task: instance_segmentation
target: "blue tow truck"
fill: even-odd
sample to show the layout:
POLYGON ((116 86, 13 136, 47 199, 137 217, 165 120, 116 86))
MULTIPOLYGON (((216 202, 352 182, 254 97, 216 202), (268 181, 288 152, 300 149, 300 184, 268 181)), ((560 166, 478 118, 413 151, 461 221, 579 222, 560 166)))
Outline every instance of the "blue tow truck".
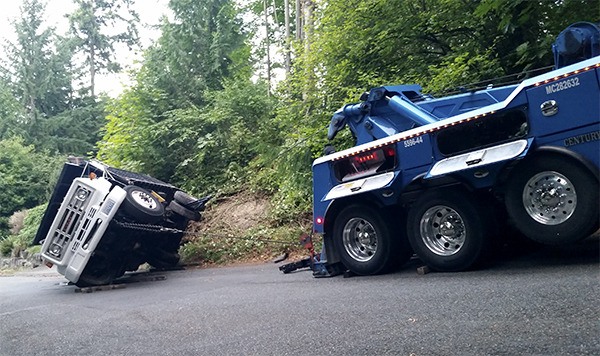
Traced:
POLYGON ((424 94, 418 85, 381 86, 363 94, 359 103, 346 105, 335 113, 330 122, 328 137, 330 141, 347 125, 356 141, 355 147, 332 153, 332 149, 313 163, 314 232, 323 235, 323 250, 319 267, 325 270, 339 266, 361 276, 383 273, 404 264, 414 253, 428 266, 438 271, 458 271, 471 268, 484 259, 508 224, 538 243, 554 245, 573 243, 590 235, 599 228, 600 104, 600 28, 597 24, 581 22, 570 26, 560 33, 553 45, 555 66, 553 70, 516 84, 437 98, 424 94))

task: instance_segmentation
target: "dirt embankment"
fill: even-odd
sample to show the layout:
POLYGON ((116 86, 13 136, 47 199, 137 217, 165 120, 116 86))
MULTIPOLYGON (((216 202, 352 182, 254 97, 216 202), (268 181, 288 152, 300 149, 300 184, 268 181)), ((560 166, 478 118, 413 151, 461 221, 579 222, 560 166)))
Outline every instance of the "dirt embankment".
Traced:
POLYGON ((300 226, 305 224, 274 225, 269 217, 271 205, 267 198, 247 192, 241 192, 237 194, 212 201, 203 214, 202 222, 191 224, 188 230, 187 242, 180 253, 188 264, 198 264, 204 266, 224 265, 244 263, 268 262, 284 255, 290 256, 288 260, 302 258, 307 252, 300 246, 298 238, 302 232, 310 229, 300 226))
POLYGON ((192 228, 196 231, 201 232, 208 231, 226 233, 242 234, 249 229, 260 226, 266 222, 270 207, 270 202, 265 198, 244 192, 238 194, 220 199, 216 201, 212 201, 207 209, 203 214, 203 219, 192 228))

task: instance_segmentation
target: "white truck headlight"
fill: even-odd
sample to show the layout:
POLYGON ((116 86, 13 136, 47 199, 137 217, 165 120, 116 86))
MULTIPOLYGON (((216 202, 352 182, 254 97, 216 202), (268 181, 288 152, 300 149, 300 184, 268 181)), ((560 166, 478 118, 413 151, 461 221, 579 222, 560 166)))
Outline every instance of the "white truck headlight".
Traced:
POLYGON ((79 187, 75 194, 76 199, 80 200, 81 201, 85 201, 89 195, 90 192, 87 189, 79 187))
POLYGON ((49 251, 49 253, 57 257, 58 257, 61 255, 62 247, 58 244, 54 243, 50 246, 49 251))

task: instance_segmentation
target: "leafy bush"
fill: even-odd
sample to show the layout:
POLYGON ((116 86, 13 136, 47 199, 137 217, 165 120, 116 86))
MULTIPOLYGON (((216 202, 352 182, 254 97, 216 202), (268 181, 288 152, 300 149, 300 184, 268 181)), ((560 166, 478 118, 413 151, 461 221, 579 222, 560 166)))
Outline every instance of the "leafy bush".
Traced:
POLYGON ((10 256, 13 250, 13 240, 9 238, 4 238, 4 239, 0 241, 0 255, 5 256, 10 256))
MULTIPOLYGON (((46 207, 46 203, 23 212, 18 212, 13 215, 24 216, 22 220, 22 228, 18 230, 18 232, 10 235, 0 242, 0 254, 7 256, 7 255, 18 256, 20 252, 27 249, 32 243, 38 228, 42 220, 46 207)), ((21 218, 14 218, 13 221, 20 224, 21 218)))
POLYGON ((3 187, 0 191, 0 216, 7 217, 15 211, 34 207, 46 201, 53 188, 53 183, 57 178, 64 158, 34 151, 34 147, 24 145, 21 138, 11 138, 4 140, 0 140, 0 187, 3 187))

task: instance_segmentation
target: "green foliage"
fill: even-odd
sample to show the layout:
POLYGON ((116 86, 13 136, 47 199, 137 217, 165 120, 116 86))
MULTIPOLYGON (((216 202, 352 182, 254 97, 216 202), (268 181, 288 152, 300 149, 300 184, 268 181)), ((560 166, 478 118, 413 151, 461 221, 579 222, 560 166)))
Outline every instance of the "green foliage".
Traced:
POLYGON ((220 262, 225 248, 224 247, 220 247, 209 238, 197 239, 192 243, 187 243, 179 249, 179 253, 183 262, 186 263, 191 263, 201 261, 211 263, 216 263, 220 262))
POLYGON ((152 107, 144 104, 148 97, 143 100, 139 95, 140 91, 129 91, 108 106, 109 113, 105 136, 99 147, 98 157, 110 164, 143 171, 178 184, 188 190, 198 193, 214 193, 218 190, 234 189, 242 180, 241 167, 245 167, 255 154, 256 138, 254 134, 264 118, 268 116, 271 105, 264 85, 254 85, 249 80, 240 79, 227 82, 224 90, 207 93, 212 105, 201 108, 194 106, 188 108, 166 111, 156 121, 152 120, 152 107))
POLYGON ((193 1, 189 0, 173 0, 168 4, 174 15, 174 21, 170 22, 165 17, 161 26, 162 35, 155 45, 146 52, 142 75, 138 79, 139 86, 157 89, 166 96, 171 109, 180 109, 195 105, 203 105, 205 91, 222 89, 222 79, 236 75, 235 68, 247 73, 247 50, 245 50, 245 37, 240 31, 240 23, 232 0, 193 1))
POLYGON ((457 0, 389 1, 329 0, 317 10, 318 25, 309 39, 309 52, 298 47, 294 81, 303 82, 303 94, 318 95, 330 111, 349 100, 355 101, 361 92, 380 85, 417 83, 438 90, 445 85, 456 86, 461 78, 467 83, 550 65, 552 61, 551 44, 558 32, 572 22, 584 20, 597 22, 597 13, 585 9, 597 8, 598 1, 569 0, 553 2, 498 0, 462 1, 457 0), (445 70, 454 79, 450 81, 444 75, 445 70))
POLYGON ((271 142, 271 145, 266 146, 253 163, 258 169, 253 181, 256 188, 273 194, 273 218, 281 224, 296 220, 304 216, 311 210, 312 196, 312 177, 311 170, 312 160, 321 153, 322 148, 326 142, 321 134, 322 127, 312 128, 303 124, 301 120, 309 121, 288 107, 281 107, 278 113, 279 135, 283 137, 279 142, 271 142))
POLYGON ((90 80, 89 87, 91 91, 91 97, 95 96, 95 74, 105 72, 116 72, 120 71, 120 66, 114 57, 114 46, 119 43, 126 44, 130 49, 138 43, 138 37, 136 24, 140 21, 136 12, 131 9, 132 0, 73 0, 77 6, 75 11, 68 16, 70 24, 70 43, 75 50, 85 55, 85 65, 87 66, 90 80))
POLYGON ((501 66, 507 74, 517 73, 526 70, 552 65, 552 55, 550 47, 557 34, 573 22, 581 21, 598 22, 599 0, 534 1, 522 0, 481 0, 475 11, 475 16, 486 24, 488 33, 486 33, 489 42, 497 56, 501 66))
POLYGON ((26 135, 26 128, 22 123, 26 121, 24 108, 20 104, 16 97, 12 93, 9 88, 9 85, 5 81, 0 79, 0 140, 14 136, 22 136, 26 135))
POLYGON ((335 0, 329 2, 320 11, 320 26, 315 30, 310 53, 306 53, 308 66, 312 66, 322 81, 322 89, 325 98, 333 98, 336 107, 341 102, 357 96, 361 92, 375 86, 389 84, 418 82, 422 83, 426 81, 429 66, 441 64, 446 56, 457 50, 476 52, 473 48, 478 46, 474 34, 478 25, 477 20, 464 15, 471 13, 475 9, 476 2, 433 0, 410 2, 398 0, 390 1, 379 0, 366 2, 355 0, 345 1, 335 0))
POLYGON ((16 42, 7 44, 6 49, 8 60, 2 67, 2 84, 7 84, 0 87, 0 138, 4 139, 17 136, 22 137, 25 144, 34 144, 36 150, 78 155, 82 156, 93 151, 103 119, 102 104, 88 98, 77 97, 74 92, 72 82, 74 75, 71 64, 73 52, 72 43, 56 34, 54 28, 44 28, 45 5, 40 0, 25 0, 21 9, 21 16, 13 23, 16 36, 16 42))
POLYGON ((425 91, 437 93, 465 86, 469 83, 475 83, 480 81, 485 78, 493 78, 502 76, 502 72, 498 65, 498 61, 490 52, 482 55, 473 55, 470 53, 466 52, 454 56, 450 56, 443 61, 441 65, 430 66, 429 72, 432 76, 431 82, 427 83, 423 86, 425 91))
POLYGON ((233 2, 228 0, 214 0, 201 2, 185 0, 174 0, 169 5, 175 15, 173 23, 163 18, 161 38, 146 53, 142 68, 136 75, 136 85, 107 106, 108 120, 103 139, 99 144, 98 157, 113 165, 146 172, 162 179, 174 182, 195 193, 235 189, 243 180, 242 170, 253 157, 253 134, 256 130, 256 123, 261 120, 271 105, 256 94, 264 86, 250 82, 251 73, 248 58, 250 52, 239 29, 239 22, 233 2))
POLYGON ((5 238, 5 239, 0 240, 0 256, 10 256, 12 253, 14 244, 13 240, 9 238, 5 238))
POLYGON ((97 102, 93 101, 72 108, 72 109, 48 118, 41 123, 41 128, 44 135, 35 141, 35 145, 38 150, 42 150, 64 154, 70 154, 76 156, 90 156, 96 149, 96 143, 100 138, 100 131, 105 122, 104 117, 104 105, 102 101, 97 102))
POLYGON ((45 202, 52 190, 53 182, 56 178, 61 167, 62 158, 50 156, 46 154, 34 151, 33 146, 25 146, 22 139, 16 138, 0 140, 0 187, 0 216, 8 216, 18 210, 31 208, 45 202))
POLYGON ((69 107, 70 83, 71 75, 68 70, 70 62, 70 56, 64 51, 64 47, 56 47, 60 42, 55 33, 53 28, 43 28, 45 6, 40 0, 25 0, 21 8, 21 17, 13 23, 17 39, 15 43, 8 43, 6 47, 8 62, 3 65, 3 71, 15 96, 19 100, 27 115, 21 116, 20 124, 27 124, 29 133, 33 136, 39 133, 38 121, 44 118, 61 112, 69 107))
POLYGON ((37 206, 33 208, 29 209, 23 223, 23 227, 16 236, 19 241, 23 242, 23 246, 28 246, 32 244, 37 231, 39 226, 40 225, 47 206, 45 202, 44 204, 37 206))
POLYGON ((38 228, 41 223, 47 204, 43 204, 25 211, 25 217, 23 221, 23 225, 18 232, 11 234, 2 240, 0 242, 0 255, 7 256, 18 256, 20 252, 25 250, 32 245, 34 238, 38 228))
POLYGON ((179 251, 183 261, 187 263, 220 264, 230 262, 243 260, 249 256, 260 257, 264 260, 284 251, 300 250, 297 238, 303 231, 301 227, 292 226, 274 227, 259 226, 248 230, 242 234, 224 234, 218 231, 206 231, 184 244, 179 251))
POLYGON ((98 152, 97 157, 110 165, 127 169, 141 171, 157 175, 152 169, 153 163, 150 158, 153 144, 145 134, 149 127, 154 124, 154 112, 163 110, 161 91, 138 86, 125 92, 117 99, 109 100, 106 106, 107 122, 104 128, 104 136, 98 144, 98 152))
POLYGON ((162 157, 156 157, 172 174, 172 180, 191 192, 206 194, 237 190, 246 180, 248 173, 246 169, 252 159, 257 155, 262 143, 261 128, 268 123, 273 102, 267 95, 264 83, 254 84, 246 79, 224 81, 224 90, 207 93, 210 103, 201 110, 195 107, 189 109, 177 110, 170 112, 167 119, 150 127, 153 141, 158 143, 162 157))

